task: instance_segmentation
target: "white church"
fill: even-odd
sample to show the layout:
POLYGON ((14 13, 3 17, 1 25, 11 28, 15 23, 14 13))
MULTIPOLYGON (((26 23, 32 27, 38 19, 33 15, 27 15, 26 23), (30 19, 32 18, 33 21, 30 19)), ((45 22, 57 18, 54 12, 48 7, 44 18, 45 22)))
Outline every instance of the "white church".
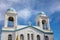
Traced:
POLYGON ((36 26, 32 26, 31 24, 27 25, 17 25, 17 13, 13 8, 9 8, 9 10, 8 8, 5 14, 5 16, 4 27, 2 29, 1 40, 54 40, 54 37, 53 32, 50 27, 50 24, 49 19, 44 12, 41 12, 36 18, 36 26), (13 25, 11 27, 8 25, 13 25), (11 24, 8 23, 11 22, 11 24))

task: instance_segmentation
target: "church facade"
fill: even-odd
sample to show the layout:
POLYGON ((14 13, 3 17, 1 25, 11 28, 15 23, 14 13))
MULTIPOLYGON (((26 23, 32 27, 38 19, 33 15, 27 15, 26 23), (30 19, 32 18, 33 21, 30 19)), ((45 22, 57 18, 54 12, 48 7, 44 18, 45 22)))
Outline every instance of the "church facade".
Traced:
POLYGON ((17 12, 13 9, 11 8, 7 10, 5 14, 5 18, 4 27, 2 29, 1 40, 54 40, 53 32, 50 27, 50 24, 49 19, 44 12, 41 12, 36 18, 36 26, 28 25, 30 26, 22 25, 17 25, 17 12), (11 24, 8 23, 10 22, 11 24), (10 25, 11 27, 8 26, 10 25), (13 26, 11 26, 11 25, 12 25, 13 26))

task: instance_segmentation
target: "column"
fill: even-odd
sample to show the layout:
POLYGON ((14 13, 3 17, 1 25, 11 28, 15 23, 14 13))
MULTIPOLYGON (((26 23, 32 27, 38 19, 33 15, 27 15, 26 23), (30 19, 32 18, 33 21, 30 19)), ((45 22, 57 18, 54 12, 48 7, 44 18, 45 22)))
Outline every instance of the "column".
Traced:
POLYGON ((50 23, 48 18, 48 30, 50 30, 50 23))

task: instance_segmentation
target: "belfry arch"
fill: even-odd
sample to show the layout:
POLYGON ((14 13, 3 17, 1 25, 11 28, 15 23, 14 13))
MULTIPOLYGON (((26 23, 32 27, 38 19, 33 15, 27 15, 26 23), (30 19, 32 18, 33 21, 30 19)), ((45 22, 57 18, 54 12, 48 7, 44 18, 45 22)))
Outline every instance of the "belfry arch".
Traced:
POLYGON ((10 21, 14 22, 14 18, 13 17, 9 17, 8 20, 9 21, 10 21))
POLYGON ((14 25, 14 18, 12 17, 8 17, 8 27, 13 27, 14 25))
POLYGON ((47 25, 47 21, 46 20, 42 20, 42 23, 43 29, 47 30, 48 29, 47 25))

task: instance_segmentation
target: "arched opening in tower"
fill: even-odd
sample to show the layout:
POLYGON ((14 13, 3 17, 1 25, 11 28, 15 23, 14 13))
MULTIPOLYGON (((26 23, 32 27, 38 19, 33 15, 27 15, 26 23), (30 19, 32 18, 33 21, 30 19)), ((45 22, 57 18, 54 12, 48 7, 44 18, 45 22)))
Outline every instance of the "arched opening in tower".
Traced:
POLYGON ((43 29, 48 29, 47 23, 46 20, 42 20, 42 23, 43 29))
POLYGON ((8 20, 8 27, 13 27, 14 25, 14 18, 13 17, 9 17, 8 20))

